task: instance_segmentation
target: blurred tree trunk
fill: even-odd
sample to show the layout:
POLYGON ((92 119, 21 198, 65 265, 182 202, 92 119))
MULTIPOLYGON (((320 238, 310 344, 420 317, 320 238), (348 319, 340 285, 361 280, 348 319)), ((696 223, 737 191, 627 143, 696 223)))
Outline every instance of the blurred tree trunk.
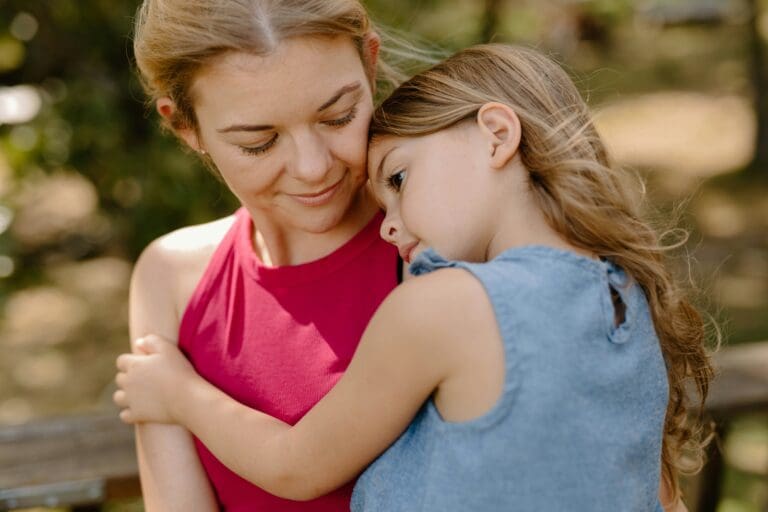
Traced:
POLYGON ((757 132, 755 153, 750 168, 753 175, 765 176, 768 171, 768 75, 764 56, 765 52, 759 27, 760 15, 759 0, 748 0, 750 17, 749 22, 749 45, 751 77, 754 93, 754 99, 757 122, 757 132))
POLYGON ((485 6, 482 23, 481 34, 481 43, 489 42, 493 39, 497 32, 499 24, 502 0, 484 0, 485 6))

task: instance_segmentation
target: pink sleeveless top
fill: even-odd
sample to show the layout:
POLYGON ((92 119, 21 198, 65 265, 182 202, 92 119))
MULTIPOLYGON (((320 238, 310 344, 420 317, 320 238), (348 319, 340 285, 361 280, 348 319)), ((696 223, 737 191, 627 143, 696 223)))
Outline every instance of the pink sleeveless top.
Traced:
MULTIPOLYGON (((359 233, 332 254, 315 261, 296 266, 266 267, 259 260, 252 246, 252 221, 247 211, 243 207, 235 213, 236 220, 216 250, 185 311, 180 325, 179 345, 202 376, 238 401, 293 425, 334 386, 347 367, 365 328, 374 311, 397 283, 397 253, 395 248, 380 239, 379 230, 383 217, 380 213, 359 233)), ((275 497, 234 474, 219 462, 199 440, 195 439, 196 449, 224 511, 336 512, 348 511, 353 483, 330 494, 309 502, 296 502, 275 497)))

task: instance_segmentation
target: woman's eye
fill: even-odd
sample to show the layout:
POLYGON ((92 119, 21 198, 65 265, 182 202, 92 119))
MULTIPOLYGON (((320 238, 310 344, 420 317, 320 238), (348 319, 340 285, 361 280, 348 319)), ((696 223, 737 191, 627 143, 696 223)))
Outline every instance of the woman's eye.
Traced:
POLYGON ((272 148, 276 143, 279 136, 276 135, 266 143, 259 146, 252 146, 254 147, 246 146, 240 146, 240 148, 245 154, 250 155, 258 155, 262 154, 272 148))
POLYGON ((348 114, 340 118, 324 121, 323 120, 323 124, 334 127, 339 127, 344 126, 348 124, 356 117, 357 111, 357 105, 350 110, 348 114))
POLYGON ((406 175, 405 169, 400 171, 396 172, 389 176, 387 180, 388 187, 397 192, 400 192, 406 175))

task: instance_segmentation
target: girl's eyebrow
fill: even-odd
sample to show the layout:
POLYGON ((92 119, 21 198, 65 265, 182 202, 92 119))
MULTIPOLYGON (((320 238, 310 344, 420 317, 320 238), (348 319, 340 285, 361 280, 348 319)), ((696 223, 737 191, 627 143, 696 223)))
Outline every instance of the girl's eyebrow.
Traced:
POLYGON ((387 158, 397 146, 394 146, 388 150, 382 158, 377 168, 375 179, 377 181, 379 181, 385 162, 387 158))

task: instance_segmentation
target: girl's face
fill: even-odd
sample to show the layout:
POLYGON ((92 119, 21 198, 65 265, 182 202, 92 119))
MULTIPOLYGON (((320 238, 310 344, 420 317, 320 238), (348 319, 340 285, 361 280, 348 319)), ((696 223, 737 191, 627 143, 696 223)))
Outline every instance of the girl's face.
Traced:
POLYGON ((315 233, 327 232, 341 222, 360 192, 365 180, 367 130, 372 110, 372 95, 367 75, 358 53, 350 40, 343 38, 330 39, 296 38, 282 41, 274 53, 266 56, 237 53, 226 54, 199 72, 191 89, 199 129, 179 133, 194 148, 208 153, 231 190, 252 213, 261 212, 277 225, 315 233))
POLYGON ((493 172, 489 169, 487 143, 472 122, 466 122, 430 135, 410 138, 387 136, 376 139, 370 148, 368 170, 375 197, 387 214, 381 228, 382 238, 398 247, 401 256, 408 264, 420 252, 429 247, 433 248, 445 258, 469 261, 484 261, 493 236, 499 194, 493 190, 493 172))

